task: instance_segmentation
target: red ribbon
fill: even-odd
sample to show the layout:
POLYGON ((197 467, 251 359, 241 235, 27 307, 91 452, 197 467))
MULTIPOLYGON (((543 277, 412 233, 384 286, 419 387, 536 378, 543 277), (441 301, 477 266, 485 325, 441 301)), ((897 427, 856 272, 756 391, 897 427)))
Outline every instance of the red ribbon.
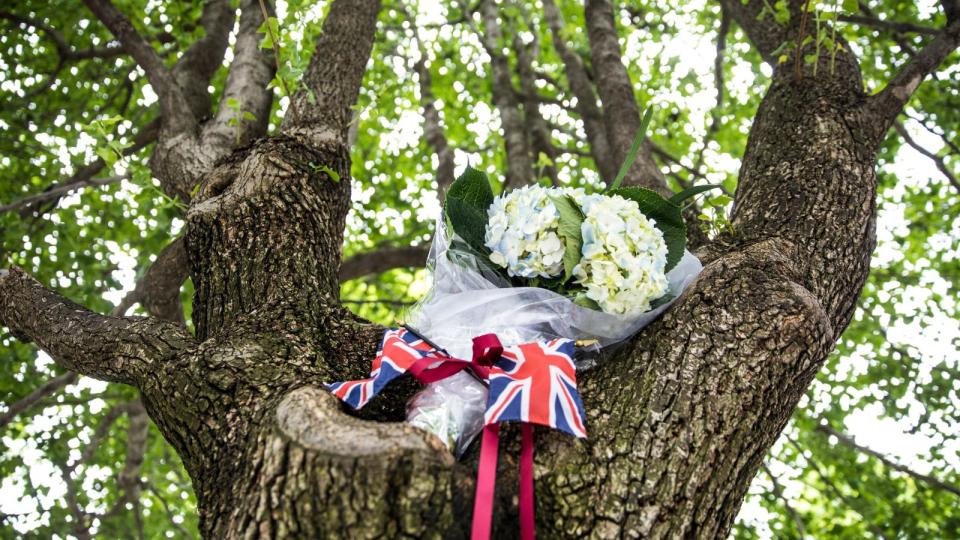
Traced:
MULTIPOLYGON (((423 358, 414 363, 407 371, 423 383, 432 383, 453 375, 464 369, 470 369, 483 381, 489 380, 489 368, 500 358, 504 348, 495 334, 486 334, 473 338, 473 359, 469 361, 448 357, 439 359, 435 356, 423 358)), ((499 443, 499 424, 493 424, 483 427, 472 527, 472 540, 486 540, 490 539, 499 443)), ((521 427, 522 439, 520 466, 520 478, 519 501, 521 540, 534 540, 535 532, 533 477, 533 464, 534 450, 532 425, 524 423, 521 427)))

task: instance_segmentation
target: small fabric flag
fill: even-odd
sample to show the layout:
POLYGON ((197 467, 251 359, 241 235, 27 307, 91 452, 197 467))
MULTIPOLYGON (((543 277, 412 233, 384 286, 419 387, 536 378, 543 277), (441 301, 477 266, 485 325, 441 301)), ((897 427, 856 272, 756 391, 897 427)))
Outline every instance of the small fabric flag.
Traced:
POLYGON ((537 424, 554 428, 580 438, 586 438, 584 407, 576 386, 576 372, 573 360, 575 343, 568 339, 555 339, 550 341, 529 343, 505 348, 500 358, 490 370, 488 401, 484 420, 486 425, 507 421, 516 421, 537 424))
POLYGON ((327 389, 340 399, 355 409, 360 409, 371 399, 378 394, 393 380, 405 374, 419 359, 437 356, 437 351, 423 340, 414 334, 403 328, 386 331, 373 363, 370 378, 360 380, 339 382, 327 385, 327 389))

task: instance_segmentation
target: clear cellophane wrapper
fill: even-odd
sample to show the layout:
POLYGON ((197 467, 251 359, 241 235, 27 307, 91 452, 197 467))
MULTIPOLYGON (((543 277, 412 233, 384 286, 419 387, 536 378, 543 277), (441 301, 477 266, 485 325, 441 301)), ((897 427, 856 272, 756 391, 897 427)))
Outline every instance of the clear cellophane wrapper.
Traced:
MULTIPOLYGON (((668 274, 669 288, 666 295, 670 300, 649 311, 633 316, 611 314, 576 305, 573 299, 543 288, 513 286, 506 279, 489 269, 489 265, 467 250, 453 249, 442 218, 438 223, 426 267, 432 272, 433 286, 424 298, 409 310, 405 321, 415 330, 454 357, 469 360, 472 355, 472 339, 481 334, 495 333, 505 347, 536 341, 563 338, 596 342, 590 346, 578 348, 576 362, 578 371, 590 370, 615 345, 627 339, 658 317, 695 278, 703 266, 689 251, 668 274)), ((407 409, 407 421, 436 435, 459 457, 482 429, 487 390, 479 380, 464 372, 428 385, 410 400, 407 409)), ((452 242, 456 247, 463 242, 452 242)))

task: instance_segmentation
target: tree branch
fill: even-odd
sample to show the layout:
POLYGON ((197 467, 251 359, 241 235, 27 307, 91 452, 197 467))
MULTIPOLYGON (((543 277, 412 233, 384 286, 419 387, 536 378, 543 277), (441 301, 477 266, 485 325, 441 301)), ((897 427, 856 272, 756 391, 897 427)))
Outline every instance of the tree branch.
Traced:
POLYGON ((125 54, 125 49, 121 46, 96 47, 80 50, 76 49, 68 43, 61 33, 45 22, 35 18, 27 17, 4 11, 0 11, 0 19, 6 19, 15 23, 26 25, 42 31, 52 40, 57 52, 58 58, 57 64, 52 72, 48 73, 43 83, 35 86, 21 98, 25 100, 29 100, 48 89, 55 83, 60 72, 68 63, 87 59, 98 58, 106 59, 125 54))
POLYGON ((83 179, 78 181, 69 181, 65 183, 51 186, 39 193, 5 205, 0 205, 0 214, 10 211, 16 211, 25 210, 52 201, 59 200, 62 196, 74 191, 93 186, 101 186, 114 184, 121 181, 130 178, 128 174, 119 175, 102 178, 83 179))
POLYGON ((80 505, 77 496, 77 482, 64 465, 59 464, 61 469, 61 478, 66 486, 65 503, 73 518, 73 533, 78 540, 91 540, 90 527, 88 523, 88 515, 80 505))
MULTIPOLYGON (((609 0, 587 0, 584 9, 597 89, 603 106, 603 115, 607 137, 612 149, 612 154, 618 166, 626 161, 634 140, 640 128, 640 116, 632 84, 625 66, 622 61, 618 35, 614 18, 613 7, 609 0)), ((628 185, 638 185, 669 194, 664 176, 652 158, 650 142, 647 138, 623 182, 628 185)))
MULTIPOLYGON (((141 279, 137 283, 135 289, 126 295, 112 312, 111 316, 122 316, 134 303, 140 303, 151 316, 183 325, 185 323, 179 295, 180 287, 189 275, 183 239, 178 238, 163 250, 141 279)), ((77 380, 78 374, 72 371, 53 378, 37 388, 27 396, 9 406, 8 410, 0 416, 0 427, 4 426, 36 403, 77 380)))
POLYGON ((139 500, 143 486, 140 479, 140 475, 146 451, 150 424, 150 419, 141 401, 138 399, 130 402, 127 412, 129 423, 127 431, 127 445, 123 469, 118 473, 117 482, 124 495, 116 503, 103 517, 107 517, 123 510, 128 503, 133 503, 139 500))
POLYGON ((175 520, 173 510, 163 494, 153 484, 147 483, 145 488, 152 493, 155 498, 159 500, 170 521, 170 526, 176 529, 180 533, 182 537, 187 539, 195 537, 194 535, 189 533, 182 525, 175 520))
POLYGON ((785 41, 789 38, 786 27, 779 25, 772 15, 768 13, 761 17, 765 3, 761 0, 751 0, 745 4, 742 0, 718 0, 724 9, 728 12, 743 30, 766 62, 772 65, 777 65, 776 60, 773 56, 773 52, 785 41))
POLYGON ((317 41, 316 50, 303 77, 303 87, 291 99, 291 107, 284 117, 282 129, 287 134, 301 136, 316 145, 328 145, 333 141, 345 144, 349 125, 352 118, 351 108, 357 101, 360 86, 373 45, 380 6, 380 0, 336 0, 332 5, 324 21, 322 31, 317 41))
POLYGON ((369 300, 355 299, 340 299, 341 304, 370 305, 387 305, 397 307, 408 307, 414 304, 415 302, 386 299, 369 300))
POLYGON ((75 61, 96 58, 110 58, 124 54, 126 50, 121 46, 117 45, 102 47, 96 47, 79 50, 70 45, 61 33, 45 22, 35 18, 23 16, 5 11, 0 11, 0 18, 9 20, 13 22, 33 27, 44 32, 52 41, 62 62, 75 61))
POLYGON ((180 288, 189 276, 189 267, 183 237, 179 237, 162 250, 144 274, 137 282, 134 289, 126 294, 110 315, 123 316, 135 303, 140 303, 151 316, 182 325, 185 324, 182 304, 180 300, 180 288))
POLYGON ((213 146, 223 153, 237 146, 241 146, 266 133, 273 101, 273 92, 267 88, 276 71, 276 64, 268 49, 260 49, 261 34, 256 33, 264 21, 258 0, 244 0, 241 5, 241 13, 239 29, 234 47, 234 56, 215 117, 204 129, 202 138, 204 145, 213 146), (252 113, 253 119, 244 118, 244 113, 252 113), (239 103, 239 108, 229 106, 233 102, 239 103))
MULTIPOLYGON (((200 21, 207 33, 189 47, 173 69, 173 75, 180 84, 180 89, 187 88, 185 96, 194 115, 201 116, 209 109, 209 96, 206 89, 212 76, 220 66, 234 18, 228 0, 209 0, 205 5, 200 21)), ((59 193, 55 196, 44 193, 26 199, 0 207, 0 213, 14 209, 25 210, 44 203, 59 200, 59 195, 91 185, 102 185, 103 183, 92 178, 107 165, 99 158, 77 170, 68 180, 46 189, 59 193), (61 187, 67 191, 60 192, 61 187)), ((162 118, 157 118, 136 133, 132 146, 124 150, 124 156, 132 155, 157 140, 162 118)), ((181 189, 170 185, 161 168, 154 173, 164 182, 166 191, 172 195, 180 195, 188 199, 181 189)))
POLYGON ((193 339, 186 329, 176 324, 151 318, 103 316, 92 312, 50 291, 16 266, 8 270, 0 270, 0 323, 8 327, 15 337, 33 340, 64 368, 102 380, 136 385, 153 364, 170 359, 193 343, 193 339))
POLYGON ((797 527, 801 539, 806 537, 804 522, 799 514, 792 506, 789 499, 785 495, 784 491, 777 477, 771 472, 766 463, 760 466, 770 479, 773 486, 774 493, 782 502, 785 508, 797 527))
POLYGON ((810 466, 816 473, 827 487, 834 495, 839 500, 852 510, 861 516, 869 529, 878 537, 884 540, 890 540, 880 528, 865 516, 850 499, 841 492, 831 479, 819 466, 816 461, 805 455, 802 447, 792 438, 785 434, 784 436, 799 454, 804 456, 804 458, 810 466))
MULTIPOLYGON (((23 216, 28 212, 44 213, 45 209, 55 207, 57 203, 64 194, 90 186, 111 184, 124 179, 128 175, 122 175, 99 179, 92 178, 105 167, 106 163, 101 157, 76 170, 72 176, 63 182, 49 186, 42 192, 8 204, 0 206, 0 214, 16 209, 23 216)), ((123 151, 123 156, 131 156, 153 142, 157 139, 160 121, 154 120, 137 132, 132 145, 123 151)))
POLYGON ((454 152, 447 140, 435 102, 432 86, 432 76, 427 62, 428 58, 428 50, 420 35, 418 24, 413 24, 414 35, 418 45, 420 58, 415 65, 418 78, 421 105, 423 109, 423 124, 424 138, 437 157, 438 165, 435 175, 438 199, 443 202, 448 188, 455 181, 454 162, 454 152))
POLYGON ((960 44, 960 18, 953 18, 941 34, 914 55, 910 59, 888 83, 883 90, 869 98, 867 105, 868 109, 877 114, 882 121, 878 127, 883 134, 902 110, 924 78, 936 70, 960 44))
POLYGON ((142 402, 138 399, 112 406, 101 419, 78 459, 70 463, 59 463, 62 478, 67 485, 67 505, 76 520, 76 531, 79 537, 89 534, 89 519, 94 518, 103 520, 122 512, 128 503, 136 503, 140 496, 142 489, 140 474, 145 454, 150 421, 142 402), (107 512, 100 514, 89 514, 78 504, 75 472, 79 466, 89 464, 117 421, 124 415, 128 416, 129 425, 127 431, 127 449, 123 468, 118 475, 117 482, 122 492, 122 496, 107 512))
POLYGON ((380 273, 391 269, 403 267, 422 267, 425 263, 429 250, 429 246, 408 246, 406 247, 389 247, 355 255, 344 261, 340 268, 340 281, 342 282, 372 274, 380 273))
POLYGON ((499 113, 507 159, 504 188, 515 188, 529 184, 533 179, 533 166, 528 143, 523 114, 512 79, 512 75, 508 60, 502 53, 502 33, 498 19, 499 14, 495 0, 484 0, 480 6, 483 25, 480 37, 490 57, 490 72, 493 102, 499 113))
POLYGON ((868 447, 859 444, 850 436, 834 429, 828 424, 821 421, 816 428, 817 431, 828 436, 833 436, 841 443, 857 451, 876 458, 888 467, 903 473, 932 487, 946 491, 960 498, 960 488, 951 484, 942 481, 932 476, 920 473, 900 464, 881 453, 868 447))
POLYGON ((121 416, 128 413, 133 403, 139 403, 134 401, 129 401, 111 406, 101 419, 77 460, 71 463, 67 463, 64 468, 65 473, 71 475, 75 472, 78 467, 90 463, 102 443, 106 438, 114 424, 119 420, 121 416))
POLYGON ((443 129, 432 91, 432 78, 428 67, 425 62, 425 57, 416 63, 416 68, 419 78, 419 84, 424 120, 424 138, 434 152, 438 159, 438 166, 435 175, 437 186, 437 196, 442 204, 444 200, 446 192, 455 179, 454 151, 449 145, 443 129))
POLYGON ((863 15, 840 14, 837 18, 839 21, 871 27, 896 33, 909 33, 925 35, 939 35, 941 31, 933 28, 906 22, 901 22, 885 20, 873 16, 863 15))
POLYGON ((196 40, 182 55, 173 69, 173 75, 189 103, 195 119, 208 117, 210 105, 210 95, 207 89, 209 82, 222 64, 229 41, 229 35, 233 28, 236 16, 229 0, 206 0, 200 19, 200 24, 205 30, 204 36, 196 40))
POLYGON ((960 190, 960 182, 950 169, 947 166, 945 159, 928 150, 915 141, 901 122, 895 120, 894 128, 904 141, 907 144, 921 154, 933 161, 937 168, 943 175, 956 189, 960 190))
POLYGON ((942 129, 938 130, 935 125, 930 125, 928 117, 927 119, 918 114, 914 115, 909 112, 904 112, 905 116, 916 122, 924 128, 928 132, 940 138, 945 145, 949 148, 948 153, 955 155, 960 155, 960 147, 945 134, 942 129))
POLYGON ((943 9, 948 21, 954 22, 960 19, 960 0, 940 0, 940 4, 943 9))
POLYGON ((78 501, 77 492, 77 479, 73 476, 79 466, 89 464, 95 456, 96 452, 106 438, 114 424, 123 415, 128 413, 133 404, 139 404, 140 401, 126 402, 112 406, 101 419, 86 445, 77 459, 72 462, 57 462, 61 472, 61 477, 66 486, 65 504, 75 520, 74 533, 79 539, 92 538, 89 531, 91 514, 85 511, 78 501))
MULTIPOLYGON (((911 56, 915 55, 916 51, 912 44, 901 33, 892 33, 892 40, 906 53, 911 56)), ((873 18, 878 18, 868 4, 862 0, 858 0, 858 7, 863 16, 873 18)))
POLYGON ((721 5, 721 18, 717 36, 716 53, 714 64, 714 81, 716 92, 716 99, 715 104, 710 114, 710 122, 701 147, 694 162, 693 169, 699 171, 703 164, 707 147, 720 127, 720 109, 723 105, 725 89, 723 66, 727 40, 727 36, 732 21, 729 11, 721 5))
MULTIPOLYGON (((200 18, 200 23, 207 33, 190 46, 173 69, 173 75, 186 97, 193 118, 202 119, 209 115, 211 97, 207 89, 213 76, 217 72, 224 56, 230 32, 236 19, 235 12, 227 0, 207 0, 200 18)), ((191 129, 180 132, 167 132, 160 140, 150 157, 150 168, 154 176, 161 180, 164 191, 172 197, 178 198, 185 203, 190 201, 193 188, 201 177, 212 169, 217 160, 223 157, 224 150, 211 145, 204 145, 197 130, 191 129)))
POLYGON ((529 44, 524 43, 517 28, 513 28, 513 44, 516 55, 516 70, 520 83, 522 95, 525 125, 532 152, 531 155, 537 168, 534 180, 544 177, 549 178, 554 185, 558 184, 557 167, 553 164, 559 152, 554 145, 551 129, 540 112, 539 106, 544 100, 539 96, 536 84, 536 74, 534 70, 532 56, 536 55, 537 41, 529 44), (551 163, 541 168, 539 164, 541 155, 546 155, 551 163))
POLYGON ((0 417, 0 428, 4 427, 20 414, 27 410, 38 402, 52 395, 64 387, 74 383, 78 377, 76 373, 72 372, 68 372, 52 378, 32 391, 31 393, 19 400, 9 405, 4 413, 0 417))
POLYGON ((135 29, 129 19, 124 15, 108 0, 83 0, 88 7, 100 21, 104 23, 145 72, 150 83, 160 100, 164 128, 175 134, 183 132, 194 127, 196 123, 188 103, 177 81, 153 48, 135 29))
POLYGON ((577 100, 576 110, 584 123, 584 127, 590 147, 590 151, 602 179, 607 183, 613 182, 617 174, 619 165, 613 158, 603 123, 603 115, 597 104, 597 97, 592 83, 581 58, 578 54, 567 47, 562 34, 564 24, 560 13, 553 0, 543 0, 544 15, 550 30, 554 47, 564 63, 565 72, 571 91, 577 100))

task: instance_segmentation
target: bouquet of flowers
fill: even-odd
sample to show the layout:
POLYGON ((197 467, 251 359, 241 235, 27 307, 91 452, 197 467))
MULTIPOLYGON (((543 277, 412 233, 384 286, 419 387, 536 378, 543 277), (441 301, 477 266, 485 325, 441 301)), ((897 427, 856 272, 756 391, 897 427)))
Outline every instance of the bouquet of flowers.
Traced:
MULTIPOLYGON (((686 229, 679 206, 683 200, 710 187, 689 189, 667 200, 654 191, 636 187, 619 188, 592 194, 580 188, 528 186, 494 196, 486 175, 469 167, 449 189, 428 262, 434 279, 432 291, 408 313, 408 327, 457 358, 469 358, 470 339, 482 333, 495 333, 505 346, 566 337, 592 343, 593 354, 576 354, 577 370, 589 369, 597 360, 597 352, 628 338, 657 317, 696 276, 702 265, 685 249, 686 229)), ((465 371, 429 385, 409 402, 408 421, 433 433, 460 455, 482 427, 487 395, 484 386, 465 371)))

